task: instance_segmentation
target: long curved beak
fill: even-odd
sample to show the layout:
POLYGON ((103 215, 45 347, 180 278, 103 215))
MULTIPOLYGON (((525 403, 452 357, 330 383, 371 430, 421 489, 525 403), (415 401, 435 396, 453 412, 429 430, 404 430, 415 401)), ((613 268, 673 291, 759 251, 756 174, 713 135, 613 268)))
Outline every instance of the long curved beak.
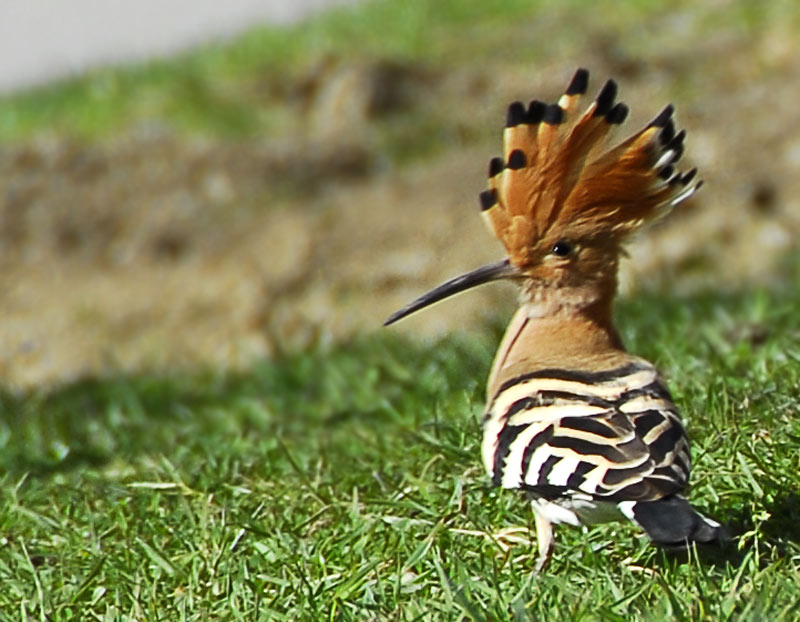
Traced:
POLYGON ((505 258, 499 262, 480 267, 470 272, 447 281, 428 292, 394 313, 384 322, 383 326, 388 326, 409 315, 451 296, 491 281, 509 278, 519 277, 521 273, 505 258))

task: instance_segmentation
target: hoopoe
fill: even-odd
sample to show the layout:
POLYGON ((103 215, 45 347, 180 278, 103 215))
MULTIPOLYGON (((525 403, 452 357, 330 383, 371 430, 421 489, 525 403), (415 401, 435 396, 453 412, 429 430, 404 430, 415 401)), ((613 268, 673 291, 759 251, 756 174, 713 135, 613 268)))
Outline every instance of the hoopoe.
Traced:
POLYGON ((685 131, 675 132, 672 105, 666 106, 647 126, 613 148, 606 145, 611 130, 626 119, 628 107, 615 101, 618 85, 609 79, 583 114, 576 109, 588 85, 588 71, 579 68, 557 104, 514 102, 509 106, 503 140, 503 157, 490 160, 488 189, 479 195, 483 217, 507 250, 507 258, 447 281, 387 318, 386 325, 449 296, 490 281, 510 278, 520 286, 520 305, 506 331, 491 368, 483 426, 482 460, 494 485, 526 492, 532 501, 539 551, 537 570, 543 569, 552 553, 552 524, 586 525, 627 518, 643 529, 654 543, 671 547, 724 539, 723 527, 694 510, 684 496, 691 472, 689 442, 675 404, 653 364, 626 351, 612 321, 619 257, 629 235, 693 194, 702 185, 694 169, 682 174, 674 169, 683 152, 685 131))

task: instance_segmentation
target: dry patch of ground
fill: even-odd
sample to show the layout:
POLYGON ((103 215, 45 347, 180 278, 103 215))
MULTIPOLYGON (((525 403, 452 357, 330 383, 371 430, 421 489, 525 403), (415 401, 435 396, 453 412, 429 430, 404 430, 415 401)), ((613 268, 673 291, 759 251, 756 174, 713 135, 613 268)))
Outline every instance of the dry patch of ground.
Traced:
MULTIPOLYGON (((796 105, 800 71, 796 40, 788 30, 697 38, 678 29, 660 57, 637 59, 596 38, 572 58, 555 55, 526 65, 470 67, 437 77, 426 68, 327 62, 299 82, 292 110, 305 132, 282 139, 254 139, 244 143, 182 139, 162 129, 143 128, 100 144, 82 145, 54 136, 0 151, 0 371, 6 384, 25 386, 148 366, 239 365, 281 349, 377 329, 386 314, 439 281, 500 256, 500 249, 480 223, 475 194, 484 187, 486 161, 499 149, 499 130, 506 103, 516 98, 556 97, 577 64, 591 67, 596 88, 608 74, 619 78, 622 97, 633 109, 629 132, 670 100, 677 104, 679 124, 688 130, 686 166, 698 166, 707 184, 698 196, 633 244, 625 283, 662 283, 683 290, 713 283, 740 284, 770 276, 776 261, 796 246, 800 217, 800 110, 796 105), (457 141, 449 133, 434 156, 401 166, 386 163, 371 126, 409 105, 451 109, 457 141)), ((477 291, 397 328, 434 334, 466 325, 514 297, 501 287, 477 291)))

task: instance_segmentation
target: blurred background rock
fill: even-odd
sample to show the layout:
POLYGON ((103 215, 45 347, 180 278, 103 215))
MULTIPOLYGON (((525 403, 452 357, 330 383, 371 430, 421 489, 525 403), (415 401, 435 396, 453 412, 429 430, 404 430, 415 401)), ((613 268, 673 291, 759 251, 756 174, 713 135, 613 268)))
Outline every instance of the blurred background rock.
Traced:
MULTIPOLYGON (((678 294, 706 287, 745 287, 756 280, 779 279, 781 263, 796 252, 800 215, 800 85, 800 6, 790 2, 751 3, 745 0, 654 2, 525 1, 377 0, 333 8, 291 25, 263 25, 221 42, 123 66, 94 66, 52 83, 8 92, 0 102, 0 369, 5 385, 23 387, 138 369, 246 365, 256 357, 377 330, 386 314, 441 280, 499 257, 502 249, 482 227, 475 196, 485 185, 487 160, 498 152, 506 105, 514 99, 556 99, 578 65, 592 70, 592 92, 609 76, 617 79, 632 113, 622 132, 633 132, 669 102, 676 103, 678 124, 688 130, 685 167, 697 166, 707 184, 697 196, 632 244, 624 273, 624 289, 669 287, 678 294)), ((482 289, 397 327, 433 336, 511 309, 514 290, 501 286, 482 289)), ((45 44, 36 28, 27 36, 32 48, 45 44)), ((136 23, 143 40, 155 21, 136 23)))

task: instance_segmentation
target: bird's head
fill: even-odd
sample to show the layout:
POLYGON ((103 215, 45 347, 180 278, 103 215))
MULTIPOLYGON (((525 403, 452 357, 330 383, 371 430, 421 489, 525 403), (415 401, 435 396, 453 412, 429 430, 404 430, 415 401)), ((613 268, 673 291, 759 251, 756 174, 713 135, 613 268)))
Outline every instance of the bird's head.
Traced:
POLYGON ((483 216, 508 253, 504 259, 448 281, 396 312, 386 321, 387 325, 438 301, 475 286, 498 279, 512 279, 520 284, 523 302, 529 304, 533 314, 548 315, 610 301, 616 290, 617 267, 624 241, 641 226, 665 214, 673 206, 692 195, 703 183, 696 179, 695 169, 683 174, 674 169, 683 152, 684 131, 676 133, 669 104, 645 128, 613 147, 608 147, 608 136, 628 115, 627 105, 615 102, 617 87, 613 80, 608 80, 582 115, 576 108, 588 85, 588 71, 579 68, 558 103, 548 104, 535 100, 527 106, 517 101, 509 106, 504 134, 503 156, 489 161, 489 188, 479 195, 483 216))

